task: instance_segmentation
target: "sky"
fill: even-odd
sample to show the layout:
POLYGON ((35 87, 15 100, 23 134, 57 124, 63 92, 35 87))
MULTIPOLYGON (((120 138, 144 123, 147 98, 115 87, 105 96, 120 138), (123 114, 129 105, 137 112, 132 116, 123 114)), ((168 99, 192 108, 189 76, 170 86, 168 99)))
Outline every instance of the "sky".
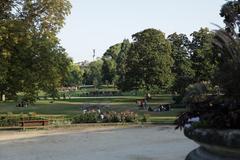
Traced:
POLYGON ((219 15, 221 7, 227 0, 70 0, 72 6, 71 15, 67 16, 65 21, 65 25, 58 35, 61 41, 62 46, 65 48, 69 55, 69 56, 73 58, 74 62, 78 62, 86 60, 91 61, 93 60, 93 48, 95 51, 96 57, 101 57, 106 50, 111 46, 122 41, 127 38, 131 40, 131 35, 149 28, 154 28, 160 30, 166 34, 166 36, 175 32, 187 34, 189 36, 193 31, 197 31, 202 27, 207 27, 213 30, 218 28, 214 24, 224 27, 223 20, 219 15))

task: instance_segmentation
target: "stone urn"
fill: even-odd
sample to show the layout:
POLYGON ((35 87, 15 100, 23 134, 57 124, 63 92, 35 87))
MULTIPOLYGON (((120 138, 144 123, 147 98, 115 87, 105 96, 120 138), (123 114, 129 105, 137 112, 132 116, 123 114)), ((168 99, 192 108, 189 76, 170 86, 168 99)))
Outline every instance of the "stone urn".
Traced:
POLYGON ((185 136, 194 141, 200 145, 199 148, 196 149, 190 152, 187 156, 185 160, 240 160, 240 130, 226 130, 206 129, 202 129, 196 128, 198 129, 190 128, 185 128, 184 131, 185 136))

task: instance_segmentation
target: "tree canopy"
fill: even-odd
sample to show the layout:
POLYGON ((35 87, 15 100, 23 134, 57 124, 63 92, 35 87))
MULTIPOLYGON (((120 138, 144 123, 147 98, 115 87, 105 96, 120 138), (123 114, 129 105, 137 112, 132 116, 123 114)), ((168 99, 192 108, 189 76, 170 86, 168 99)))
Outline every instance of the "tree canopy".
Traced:
POLYGON ((43 90, 47 92, 56 92, 56 88, 60 86, 63 76, 67 71, 67 67, 71 61, 67 56, 67 54, 64 49, 60 46, 59 41, 56 35, 64 24, 64 19, 70 12, 71 6, 69 0, 48 1, 50 0, 38 0, 34 1, 30 0, 5 0, 0 2, 1 13, 0 18, 0 67, 2 71, 0 77, 2 80, 0 83, 0 90, 1 94, 5 94, 13 97, 20 92, 34 100, 39 90, 43 90))
POLYGON ((216 66, 213 60, 213 44, 212 46, 214 34, 211 32, 210 32, 208 28, 202 28, 198 31, 196 31, 191 34, 192 38, 191 47, 190 45, 191 53, 192 69, 195 71, 194 82, 207 81, 212 79, 215 70, 215 66, 216 66))
POLYGON ((83 84, 88 85, 93 85, 97 86, 101 84, 102 84, 102 69, 103 61, 101 60, 97 60, 90 63, 90 64, 83 68, 84 73, 83 74, 83 84))
POLYGON ((240 32, 240 0, 230 0, 232 1, 227 1, 222 7, 220 12, 220 16, 224 18, 224 22, 226 25, 226 31, 232 33, 230 34, 235 34, 235 30, 237 27, 238 36, 240 36, 239 34, 240 32))
POLYGON ((173 33, 167 37, 171 44, 172 54, 171 53, 173 60, 174 58, 174 63, 172 69, 173 74, 174 72, 175 79, 174 84, 172 90, 181 94, 182 94, 185 92, 185 88, 190 84, 192 83, 194 75, 194 71, 192 68, 192 62, 190 58, 190 46, 191 42, 186 35, 182 34, 173 33))
POLYGON ((123 90, 127 90, 143 88, 148 90, 156 86, 162 89, 166 89, 172 85, 173 77, 171 72, 171 68, 173 64, 173 60, 171 56, 171 48, 170 43, 166 39, 164 33, 158 30, 154 29, 147 29, 137 33, 132 36, 134 41, 131 46, 127 55, 126 62, 126 74, 124 86, 123 90))

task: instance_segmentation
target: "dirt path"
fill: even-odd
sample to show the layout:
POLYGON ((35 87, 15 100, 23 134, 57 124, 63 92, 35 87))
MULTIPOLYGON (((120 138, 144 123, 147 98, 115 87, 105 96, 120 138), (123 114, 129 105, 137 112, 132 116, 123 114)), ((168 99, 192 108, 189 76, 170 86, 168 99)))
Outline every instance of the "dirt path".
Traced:
POLYGON ((106 125, 108 126, 102 125, 92 125, 86 124, 88 125, 80 125, 72 127, 54 128, 42 130, 36 130, 18 131, 0 131, 0 141, 4 141, 29 138, 44 136, 58 135, 67 134, 78 132, 78 133, 85 132, 89 132, 100 131, 117 129, 122 128, 126 128, 139 127, 139 125, 106 125))
POLYGON ((106 127, 96 129, 92 128, 89 128, 85 130, 74 130, 67 132, 57 132, 57 134, 51 131, 50 137, 47 131, 42 131, 41 136, 29 138, 33 132, 28 134, 28 138, 22 139, 15 139, 0 141, 0 160, 74 160, 78 159, 85 160, 148 160, 184 160, 188 152, 197 147, 197 145, 183 136, 183 133, 170 127, 157 126, 153 127, 144 127, 119 129, 106 127))

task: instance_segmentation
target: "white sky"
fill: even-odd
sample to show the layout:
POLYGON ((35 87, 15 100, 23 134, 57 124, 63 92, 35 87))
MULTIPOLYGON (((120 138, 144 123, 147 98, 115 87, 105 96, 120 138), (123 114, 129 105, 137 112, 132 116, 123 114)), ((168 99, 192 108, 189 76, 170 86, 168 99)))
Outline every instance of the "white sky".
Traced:
POLYGON ((217 29, 212 23, 214 23, 224 27, 221 16, 219 16, 220 8, 227 0, 70 0, 73 6, 71 15, 66 18, 66 24, 57 37, 61 38, 61 43, 71 57, 77 62, 85 60, 92 61, 93 49, 96 49, 96 56, 101 57, 102 55, 110 46, 123 41, 124 38, 131 39, 131 35, 148 28, 153 28, 158 29, 164 32, 168 35, 175 32, 180 33, 184 33, 188 35, 194 31, 198 30, 202 27, 208 27, 211 29, 217 29))

